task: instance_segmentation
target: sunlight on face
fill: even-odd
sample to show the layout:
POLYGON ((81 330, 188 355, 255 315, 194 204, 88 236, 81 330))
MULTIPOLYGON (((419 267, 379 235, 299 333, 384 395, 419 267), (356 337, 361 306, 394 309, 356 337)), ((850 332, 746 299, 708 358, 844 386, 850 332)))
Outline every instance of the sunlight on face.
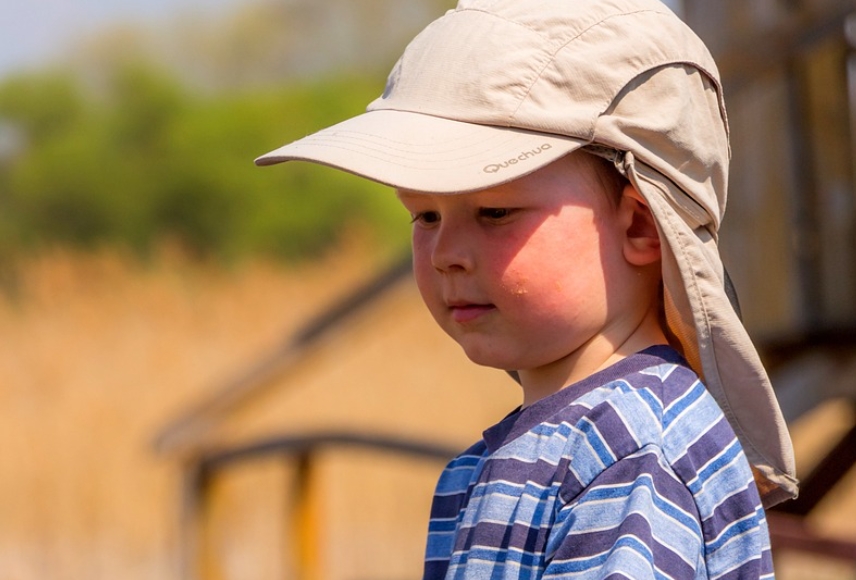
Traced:
POLYGON ((613 326, 613 298, 608 290, 631 272, 621 256, 621 232, 614 218, 615 210, 585 154, 573 154, 516 181, 477 192, 451 195, 398 191, 401 200, 413 218, 414 272, 422 297, 438 324, 461 345, 470 359, 479 364, 504 369, 539 369, 565 358, 613 326))

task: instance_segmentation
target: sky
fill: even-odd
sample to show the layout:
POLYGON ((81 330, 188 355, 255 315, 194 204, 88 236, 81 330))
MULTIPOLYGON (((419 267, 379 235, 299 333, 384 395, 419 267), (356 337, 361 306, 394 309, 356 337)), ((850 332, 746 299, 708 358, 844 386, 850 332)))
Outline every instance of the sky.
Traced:
MULTIPOLYGON (((127 22, 154 23, 167 20, 184 13, 220 11, 251 0, 0 0, 0 79, 11 72, 47 63, 61 55, 69 47, 92 32, 109 26, 127 22)), ((665 3, 680 13, 681 0, 664 0, 665 3)))
POLYGON ((92 32, 115 24, 131 22, 156 23, 161 20, 165 21, 179 14, 204 10, 208 12, 238 5, 242 0, 0 0, 0 78, 11 72, 47 63, 61 55, 64 50, 92 32))

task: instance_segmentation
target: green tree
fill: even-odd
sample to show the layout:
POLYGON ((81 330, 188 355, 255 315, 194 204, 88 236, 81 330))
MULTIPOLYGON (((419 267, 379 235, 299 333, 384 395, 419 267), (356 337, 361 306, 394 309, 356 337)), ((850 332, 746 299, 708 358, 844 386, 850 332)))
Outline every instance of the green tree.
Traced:
POLYGON ((376 95, 381 85, 377 78, 354 77, 329 79, 288 86, 222 94, 194 94, 168 73, 140 61, 120 63, 91 88, 67 74, 51 73, 14 78, 0 84, 0 124, 20 136, 17 147, 0 160, 0 243, 8 253, 60 243, 84 248, 116 243, 145 254, 165 238, 178 241, 195 255, 233 259, 255 253, 293 260, 314 256, 338 242, 342 233, 357 226, 376 233, 379 244, 403 247, 406 227, 393 196, 383 188, 335 171, 306 164, 294 164, 286 169, 258 169, 251 162, 255 156, 282 143, 352 115, 376 95))

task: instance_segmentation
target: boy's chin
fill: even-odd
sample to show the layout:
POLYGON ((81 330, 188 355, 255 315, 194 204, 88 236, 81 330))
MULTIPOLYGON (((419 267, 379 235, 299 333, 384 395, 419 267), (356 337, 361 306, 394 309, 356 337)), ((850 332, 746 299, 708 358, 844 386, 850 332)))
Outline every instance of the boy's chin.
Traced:
POLYGON ((504 371, 513 370, 519 362, 514 357, 504 356, 501 353, 471 348, 461 345, 468 359, 472 362, 480 366, 491 368, 504 371))

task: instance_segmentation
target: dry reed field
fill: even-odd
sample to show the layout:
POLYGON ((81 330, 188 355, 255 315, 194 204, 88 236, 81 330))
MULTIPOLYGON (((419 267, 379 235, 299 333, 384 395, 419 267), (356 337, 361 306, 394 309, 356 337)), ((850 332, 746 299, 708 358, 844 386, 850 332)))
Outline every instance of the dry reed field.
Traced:
POLYGON ((359 250, 294 270, 257 262, 226 270, 196 266, 169 254, 145 267, 114 253, 82 256, 59 251, 30 262, 19 273, 17 298, 0 300, 0 493, 0 578, 7 580, 174 578, 172 513, 163 506, 177 505, 176 486, 163 460, 152 451, 151 439, 165 423, 209 388, 286 339, 285 333, 349 286, 373 274, 359 250))
MULTIPOLYGON (((175 514, 180 498, 174 469, 152 450, 152 437, 171 419, 256 358, 279 347, 293 329, 351 287, 373 276, 377 265, 357 243, 351 249, 310 265, 290 269, 257 261, 225 269, 198 265, 168 251, 147 265, 113 252, 82 255, 58 250, 23 265, 17 275, 18 291, 0 297, 0 580, 177 579, 175 514)), ((851 422, 850 413, 833 404, 794 427, 798 456, 813 457, 828 439, 851 422)), ((856 578, 852 566, 788 556, 780 560, 779 577, 788 580, 834 580, 856 578)), ((856 501, 849 491, 840 493, 820 512, 818 524, 830 533, 856 535, 856 501)))

